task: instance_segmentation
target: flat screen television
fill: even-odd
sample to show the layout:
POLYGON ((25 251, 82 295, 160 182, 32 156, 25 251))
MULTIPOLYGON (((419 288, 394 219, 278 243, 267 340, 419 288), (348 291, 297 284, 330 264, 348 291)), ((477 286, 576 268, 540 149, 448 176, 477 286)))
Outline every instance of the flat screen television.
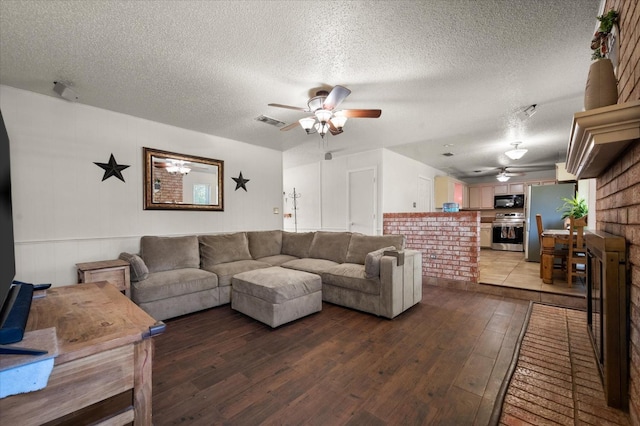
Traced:
POLYGON ((1 234, 0 241, 0 308, 5 305, 16 273, 13 223, 12 214, 11 180, 10 165, 10 149, 8 136, 1 111, 0 112, 0 217, 0 230, 1 234))

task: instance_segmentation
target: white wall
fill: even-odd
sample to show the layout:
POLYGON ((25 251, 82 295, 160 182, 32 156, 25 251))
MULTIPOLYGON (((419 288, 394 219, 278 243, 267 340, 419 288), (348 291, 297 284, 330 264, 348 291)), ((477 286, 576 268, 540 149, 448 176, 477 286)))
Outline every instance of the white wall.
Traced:
MULTIPOLYGON (((285 198, 284 213, 293 213, 293 203, 290 195, 294 187, 301 196, 298 200, 298 231, 324 230, 331 231, 348 231, 348 171, 375 168, 377 176, 377 211, 376 234, 382 234, 382 214, 389 212, 406 212, 417 211, 413 206, 413 202, 417 200, 418 177, 431 179, 442 172, 424 164, 386 149, 378 149, 353 155, 339 156, 334 155, 333 160, 322 160, 285 169, 283 175, 285 198)), ((284 218, 284 230, 294 231, 294 218, 284 218)))
POLYGON ((231 232, 241 230, 282 229, 282 214, 273 214, 273 209, 282 207, 282 152, 196 132, 5 86, 0 86, 0 105, 10 141, 13 209, 16 250, 16 279, 29 282, 50 282, 57 286, 76 283, 75 263, 116 258, 121 251, 139 252, 139 236, 231 232), (224 212, 143 210, 143 147, 224 160, 224 212), (112 153, 118 163, 131 166, 122 171, 125 183, 114 177, 102 181, 104 171, 93 162, 106 163, 112 153), (241 189, 235 192, 235 182, 230 178, 239 176, 240 171, 247 180, 247 192, 241 189))
POLYGON ((419 212, 419 210, 414 206, 414 202, 418 203, 418 178, 421 177, 430 180, 431 184, 431 200, 432 212, 434 207, 433 190, 433 184, 435 175, 442 175, 444 172, 389 150, 384 149, 383 152, 383 170, 384 174, 382 192, 382 210, 386 213, 419 212))

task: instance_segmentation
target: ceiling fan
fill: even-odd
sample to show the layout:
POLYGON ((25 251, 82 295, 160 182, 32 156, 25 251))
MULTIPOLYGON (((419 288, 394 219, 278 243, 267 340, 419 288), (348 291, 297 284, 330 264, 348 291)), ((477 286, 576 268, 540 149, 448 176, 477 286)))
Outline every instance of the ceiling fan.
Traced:
POLYGON ((287 131, 292 129, 299 125, 309 134, 317 132, 324 138, 325 133, 329 132, 333 135, 337 135, 343 132, 343 128, 348 118, 379 118, 381 114, 381 109, 355 109, 335 110, 338 106, 351 92, 350 90, 337 84, 330 92, 326 90, 318 90, 315 96, 309 99, 306 108, 273 103, 268 104, 269 106, 296 110, 313 114, 287 126, 281 128, 280 131, 287 131))
POLYGON ((505 182, 509 180, 509 178, 519 176, 523 176, 526 174, 523 172, 509 172, 507 171, 508 167, 503 167, 498 169, 501 171, 496 175, 497 180, 501 182, 505 182))

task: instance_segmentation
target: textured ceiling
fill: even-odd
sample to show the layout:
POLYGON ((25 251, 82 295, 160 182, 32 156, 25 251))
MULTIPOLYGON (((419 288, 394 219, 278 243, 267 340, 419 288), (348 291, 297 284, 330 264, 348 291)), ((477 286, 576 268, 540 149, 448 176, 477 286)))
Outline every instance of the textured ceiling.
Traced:
POLYGON ((285 166, 323 158, 324 151, 333 151, 335 156, 386 147, 463 179, 494 173, 496 167, 511 166, 512 171, 554 168, 554 163, 565 159, 573 112, 583 110, 583 97, 591 53, 589 46, 599 10, 600 0, 566 0, 320 1, 0 1, 0 84, 54 96, 53 81, 70 81, 81 103, 286 152, 285 166), (303 112, 267 106, 276 103, 304 107, 315 88, 340 84, 353 91, 339 107, 382 109, 380 119, 349 119, 342 135, 328 135, 323 144, 318 135, 306 135, 300 127, 285 132, 254 119, 262 114, 289 124, 305 116, 303 112), (503 154, 515 140, 530 151, 519 161, 508 160, 503 154), (538 104, 538 113, 527 120, 518 112, 532 104, 538 104))

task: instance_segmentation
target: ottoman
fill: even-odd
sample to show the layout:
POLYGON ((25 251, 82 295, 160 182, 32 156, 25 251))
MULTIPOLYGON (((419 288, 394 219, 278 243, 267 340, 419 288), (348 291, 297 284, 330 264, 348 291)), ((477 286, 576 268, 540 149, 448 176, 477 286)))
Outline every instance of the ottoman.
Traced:
POLYGON ((318 311, 322 309, 321 279, 319 275, 280 267, 269 267, 243 272, 233 276, 232 283, 231 308, 275 328, 286 323, 318 311))

